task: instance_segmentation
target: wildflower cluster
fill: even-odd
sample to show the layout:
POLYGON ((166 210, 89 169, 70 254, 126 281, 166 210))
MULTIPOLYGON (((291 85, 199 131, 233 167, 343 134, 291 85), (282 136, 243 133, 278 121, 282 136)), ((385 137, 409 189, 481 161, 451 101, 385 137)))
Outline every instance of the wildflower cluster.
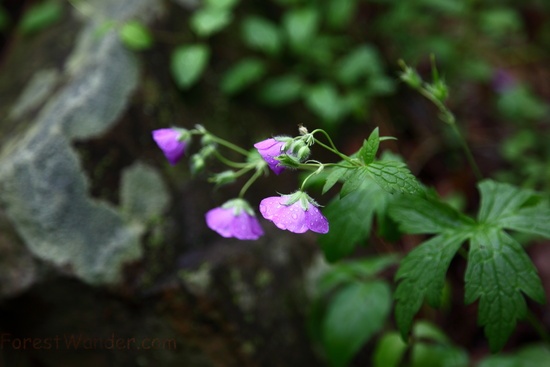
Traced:
POLYGON ((207 226, 225 238, 233 237, 242 240, 256 240, 264 234, 263 230, 252 207, 244 198, 246 191, 260 176, 268 174, 270 170, 278 176, 287 169, 305 169, 314 171, 303 182, 299 190, 291 194, 268 197, 262 200, 258 208, 264 218, 274 223, 278 228, 296 233, 303 233, 309 230, 323 234, 329 232, 329 222, 319 209, 319 204, 304 191, 305 184, 311 176, 321 172, 327 164, 309 159, 311 145, 317 143, 341 156, 326 133, 322 129, 310 133, 302 126, 299 130, 300 134, 296 137, 276 136, 256 143, 253 150, 248 151, 212 134, 202 126, 198 125, 191 130, 176 127, 159 129, 152 132, 153 138, 171 165, 175 165, 182 159, 193 136, 200 136, 202 148, 191 156, 191 169, 195 172, 202 170, 208 157, 214 157, 230 168, 212 176, 209 180, 219 185, 231 183, 243 175, 252 174, 243 186, 237 198, 230 199, 219 207, 212 209, 205 214, 207 226), (232 161, 220 152, 221 147, 231 150, 244 157, 244 162, 232 161), (329 139, 331 146, 321 143, 313 136, 318 133, 322 133, 329 139))

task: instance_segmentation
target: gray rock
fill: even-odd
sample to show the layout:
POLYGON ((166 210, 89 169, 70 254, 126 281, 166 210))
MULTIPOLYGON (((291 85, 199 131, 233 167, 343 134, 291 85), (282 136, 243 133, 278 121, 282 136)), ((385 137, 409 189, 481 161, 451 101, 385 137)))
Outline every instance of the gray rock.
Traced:
MULTIPOLYGON (((151 0, 129 0, 113 2, 105 1, 94 2, 93 13, 84 24, 73 50, 62 72, 48 69, 37 73, 20 96, 5 124, 17 124, 28 115, 27 127, 11 134, 7 137, 0 153, 0 202, 2 208, 29 250, 35 257, 51 264, 59 270, 70 273, 90 284, 113 284, 121 280, 123 265, 140 258, 142 251, 139 238, 144 228, 130 224, 120 210, 109 204, 90 197, 88 179, 72 146, 73 141, 96 137, 113 127, 124 110, 138 83, 138 64, 133 54, 122 45, 114 28, 103 34, 98 34, 97 29, 105 19, 124 21, 138 14, 155 14, 150 10, 158 8, 158 2, 151 0), (30 111, 42 106, 33 116, 30 111)), ((140 174, 144 177, 143 182, 159 181, 150 170, 142 168, 131 171, 132 181, 140 182, 140 174)), ((159 184, 158 191, 161 198, 153 209, 158 216, 167 201, 163 186, 159 184)), ((141 205, 138 200, 126 199, 132 206, 141 205)), ((10 265, 15 269, 22 265, 19 261, 10 265)))

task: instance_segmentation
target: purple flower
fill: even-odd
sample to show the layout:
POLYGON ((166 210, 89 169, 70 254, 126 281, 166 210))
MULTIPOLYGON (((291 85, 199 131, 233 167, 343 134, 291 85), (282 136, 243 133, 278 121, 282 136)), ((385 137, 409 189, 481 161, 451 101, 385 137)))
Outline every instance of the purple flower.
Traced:
MULTIPOLYGON (((267 163, 271 170, 277 175, 284 171, 285 167, 280 165, 280 161, 275 158, 285 153, 282 151, 287 141, 281 141, 275 138, 270 138, 257 143, 253 145, 258 151, 262 157, 267 163)), ((285 137, 284 140, 289 139, 285 137)))
POLYGON ((234 237, 241 240, 254 240, 263 235, 263 231, 250 205, 244 199, 231 199, 220 207, 214 208, 207 212, 205 216, 208 227, 222 236, 226 238, 234 237))
POLYGON ((269 197, 262 200, 259 207, 261 214, 267 219, 273 222, 278 228, 296 233, 303 233, 309 230, 319 233, 327 233, 329 230, 329 225, 327 219, 322 214, 318 208, 318 204, 304 192, 298 191, 290 195, 282 195, 278 197, 269 197))
POLYGON ((152 131, 153 138, 168 160, 173 166, 181 159, 184 154, 186 146, 188 142, 189 135, 187 130, 178 128, 165 128, 152 131))

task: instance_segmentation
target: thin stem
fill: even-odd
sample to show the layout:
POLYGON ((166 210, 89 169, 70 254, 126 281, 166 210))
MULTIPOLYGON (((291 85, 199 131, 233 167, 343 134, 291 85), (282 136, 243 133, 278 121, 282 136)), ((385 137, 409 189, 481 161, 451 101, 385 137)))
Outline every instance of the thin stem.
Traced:
POLYGON ((208 131, 203 127, 201 125, 197 125, 195 129, 189 131, 190 134, 195 135, 201 135, 206 136, 213 141, 234 151, 245 156, 249 155, 248 151, 240 147, 213 134, 208 131))
POLYGON ((441 114, 440 116, 441 120, 451 127, 452 130, 456 137, 459 141, 462 149, 471 168, 477 180, 479 181, 483 179, 481 172, 465 139, 459 130, 457 126, 455 117, 449 109, 439 100, 432 95, 429 91, 422 87, 416 88, 421 94, 432 102, 439 110, 441 114))
POLYGON ((455 123, 451 125, 453 131, 459 140, 462 148, 466 156, 466 158, 478 182, 484 178, 478 166, 468 145, 460 132, 457 127, 455 123))
POLYGON ((239 198, 242 198, 251 185, 258 179, 263 172, 262 171, 264 170, 260 169, 256 169, 256 171, 245 184, 244 184, 239 193, 239 198))
POLYGON ((230 167, 235 168, 241 168, 249 166, 249 163, 241 163, 232 161, 226 158, 222 155, 216 150, 214 150, 214 153, 217 159, 224 164, 230 167))
POLYGON ((329 142, 330 146, 327 145, 315 138, 315 143, 321 146, 337 155, 344 160, 348 161, 348 162, 352 163, 352 161, 348 156, 344 154, 339 151, 338 150, 330 137, 324 130, 320 129, 316 129, 310 134, 312 135, 316 133, 316 132, 320 132, 326 137, 329 142))

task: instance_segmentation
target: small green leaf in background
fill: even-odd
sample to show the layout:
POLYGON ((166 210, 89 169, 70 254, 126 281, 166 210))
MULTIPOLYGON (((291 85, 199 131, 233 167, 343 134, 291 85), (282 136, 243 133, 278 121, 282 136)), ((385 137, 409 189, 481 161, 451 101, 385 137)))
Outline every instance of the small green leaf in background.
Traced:
POLYGON ((336 88, 332 84, 326 83, 323 83, 310 87, 304 95, 305 101, 310 110, 320 117, 325 121, 329 123, 333 123, 341 119, 347 113, 347 105, 344 100, 339 94, 336 88))
POLYGON ((317 32, 320 20, 319 13, 317 8, 310 7, 308 8, 303 8, 289 11, 284 14, 283 19, 283 26, 290 43, 294 50, 307 52, 307 50, 311 47, 311 43, 317 32))
POLYGON ((374 75, 381 74, 383 70, 382 64, 383 66, 382 60, 377 50, 373 46, 367 45, 363 45, 358 47, 338 61, 337 74, 338 79, 343 83, 349 85, 357 82, 359 79, 368 75, 374 75))
POLYGON ((221 88, 224 93, 229 94, 234 94, 239 92, 262 78, 266 71, 265 65, 261 60, 250 58, 241 61, 232 67, 224 76, 221 83, 221 88))
POLYGON ((205 6, 209 8, 230 9, 231 9, 240 1, 238 0, 205 0, 205 6))
POLYGON ((380 141, 379 136, 379 130, 377 126, 372 132, 367 140, 365 140, 363 145, 359 152, 359 156, 362 158, 363 162, 367 165, 373 162, 376 156, 379 146, 380 141))
POLYGON ((328 24, 332 29, 341 29, 350 24, 356 8, 357 4, 357 0, 330 0, 327 5, 326 14, 325 18, 328 24))
POLYGON ((153 38, 148 28, 141 22, 136 20, 132 20, 127 22, 123 24, 119 32, 119 36, 123 43, 129 48, 135 50, 143 50, 147 49, 151 47, 153 43, 153 38))
POLYGON ((304 88, 304 83, 300 77, 296 75, 290 74, 273 78, 265 82, 259 93, 260 100, 265 103, 276 106, 286 104, 297 100, 301 95, 304 88))
POLYGON ((190 24, 191 29, 200 37, 207 37, 225 28, 232 20, 232 12, 224 8, 215 8, 207 7, 195 11, 191 17, 190 24))
POLYGON ((32 5, 23 15, 19 25, 20 31, 24 34, 29 34, 37 32, 55 23, 61 18, 63 11, 63 7, 59 1, 51 0, 32 5))
POLYGON ((413 328, 413 334, 415 339, 421 341, 414 344, 411 354, 411 367, 470 367, 469 360, 466 351, 453 345, 442 331, 430 323, 422 321, 418 321, 413 328))
POLYGON ((358 260, 351 260, 339 262, 334 264, 323 274, 318 283, 317 290, 317 294, 322 296, 331 292, 336 288, 348 283, 353 283, 358 281, 358 279, 366 279, 371 278, 387 268, 398 263, 398 257, 393 254, 386 255, 374 256, 358 260))
POLYGON ((516 120, 520 122, 525 121, 535 121, 542 118, 549 113, 550 110, 548 106, 541 98, 536 95, 525 85, 520 84, 513 87, 509 88, 502 92, 497 101, 497 108, 504 117, 512 121, 516 120))
POLYGON ((550 366, 550 349, 548 345, 540 344, 533 344, 524 347, 512 354, 508 353, 504 354, 491 355, 483 359, 476 367, 545 367, 550 366))
POLYGON ((373 357, 373 367, 399 367, 404 354, 408 346, 397 332, 391 332, 383 335, 378 342, 373 357))
POLYGON ((243 20, 241 29, 243 40, 247 46, 255 50, 258 50, 266 53, 270 55, 275 55, 280 52, 282 44, 281 36, 279 30, 276 25, 266 19, 255 16, 250 16, 243 20))
POLYGON ((209 59, 210 51, 207 46, 200 44, 195 44, 193 45, 186 45, 180 46, 174 50, 171 56, 171 71, 174 79, 179 88, 186 89, 195 84, 204 71, 209 59))
POLYGON ((331 365, 337 367, 346 366, 351 359, 361 348, 371 338, 382 328, 389 314, 391 306, 391 292, 389 286, 383 281, 371 281, 364 283, 351 283, 337 292, 329 304, 322 326, 322 340, 331 365))
POLYGON ((377 161, 379 162, 374 162, 366 166, 366 170, 377 184, 390 193, 419 194, 422 190, 418 182, 409 170, 405 164, 397 161, 377 161))

